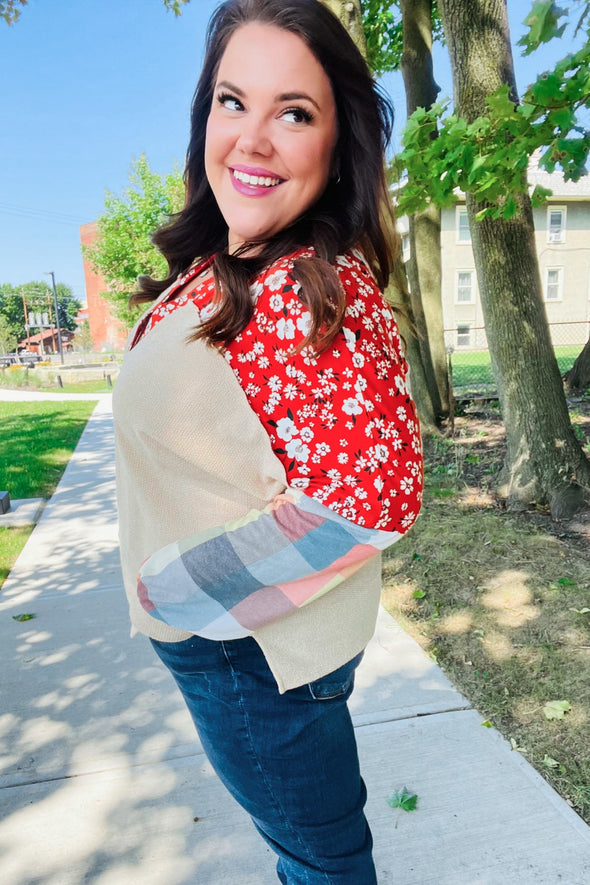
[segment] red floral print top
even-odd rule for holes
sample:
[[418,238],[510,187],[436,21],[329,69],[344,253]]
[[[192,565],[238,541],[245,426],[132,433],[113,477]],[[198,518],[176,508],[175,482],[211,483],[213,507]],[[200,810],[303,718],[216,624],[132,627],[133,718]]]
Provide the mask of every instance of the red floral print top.
[[[343,327],[328,349],[317,355],[311,346],[293,354],[309,330],[310,312],[298,296],[301,286],[292,273],[295,259],[315,256],[312,248],[305,248],[281,259],[266,269],[251,287],[255,308],[252,319],[225,351],[225,357],[232,368],[252,408],[267,431],[274,452],[284,465],[288,483],[359,526],[403,533],[414,523],[420,508],[423,484],[421,444],[415,408],[406,386],[407,370],[396,323],[361,253],[357,249],[336,258],[334,265],[348,300]],[[186,285],[208,267],[210,260],[187,272],[139,325],[133,342],[182,304],[194,303],[201,320],[215,312],[213,279],[196,280],[194,289]]]

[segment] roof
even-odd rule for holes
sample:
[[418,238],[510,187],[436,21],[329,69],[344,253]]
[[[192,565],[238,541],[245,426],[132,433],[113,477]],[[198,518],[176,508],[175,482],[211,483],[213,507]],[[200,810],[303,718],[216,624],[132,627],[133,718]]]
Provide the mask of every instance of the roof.
[[555,170],[552,174],[538,167],[543,151],[539,150],[534,152],[529,161],[528,177],[529,183],[532,187],[538,185],[553,190],[553,195],[549,199],[563,198],[576,199],[590,199],[590,176],[586,173],[577,181],[565,180],[562,170]]

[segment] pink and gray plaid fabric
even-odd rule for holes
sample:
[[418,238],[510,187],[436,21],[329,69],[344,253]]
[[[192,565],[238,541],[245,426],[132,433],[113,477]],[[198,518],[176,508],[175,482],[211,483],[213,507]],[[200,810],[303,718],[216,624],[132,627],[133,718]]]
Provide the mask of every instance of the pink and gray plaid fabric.
[[358,526],[296,489],[290,488],[286,490],[289,500],[282,499],[260,511],[253,510],[241,519],[170,544],[154,553],[143,564],[138,575],[138,595],[143,608],[152,616],[174,627],[214,640],[236,639],[250,635],[254,630],[310,603],[338,585],[403,535]]

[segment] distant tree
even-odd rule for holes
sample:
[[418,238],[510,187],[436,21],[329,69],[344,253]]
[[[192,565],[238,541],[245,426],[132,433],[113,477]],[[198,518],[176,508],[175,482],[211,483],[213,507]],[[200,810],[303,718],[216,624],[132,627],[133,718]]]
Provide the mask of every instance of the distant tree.
[[17,343],[18,337],[14,329],[4,315],[0,314],[0,353],[4,354],[15,351]]
[[92,351],[93,347],[93,343],[88,320],[84,320],[78,327],[72,340],[74,350],[88,353]]
[[[22,11],[21,7],[27,6],[28,0],[0,0],[0,17],[4,20],[6,24],[11,25],[15,23],[19,18]],[[187,4],[191,0],[162,0],[166,9],[173,12],[176,17],[180,16],[182,12],[182,6]]]
[[21,7],[27,6],[27,0],[0,0],[0,17],[4,20],[6,24],[11,25],[17,21],[22,11]]
[[[6,284],[0,285],[0,316],[4,316],[17,335],[20,340],[26,337],[25,314],[25,303],[29,316],[29,325],[34,327],[31,314],[35,312],[47,313],[49,320],[50,316],[55,324],[53,292],[47,282],[41,281],[34,281],[16,286]],[[56,288],[59,320],[61,329],[66,330],[74,330],[76,326],[75,318],[81,306],[80,302],[74,298],[71,288],[64,283],[57,283]]]
[[120,196],[108,191],[105,200],[105,211],[97,220],[98,238],[93,246],[83,248],[83,252],[94,268],[104,278],[107,288],[103,295],[112,305],[116,316],[128,326],[132,325],[140,309],[131,310],[128,305],[129,296],[135,291],[138,276],[147,274],[162,278],[168,274],[166,261],[151,241],[152,234],[169,216],[182,208],[184,197],[184,187],[181,173],[178,168],[163,177],[152,171],[144,153],[132,165],[129,178],[130,183]]

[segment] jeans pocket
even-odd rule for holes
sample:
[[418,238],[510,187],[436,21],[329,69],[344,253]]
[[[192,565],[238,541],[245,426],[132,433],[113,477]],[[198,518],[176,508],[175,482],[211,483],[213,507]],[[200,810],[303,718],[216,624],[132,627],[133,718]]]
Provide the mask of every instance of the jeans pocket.
[[312,698],[322,701],[339,698],[343,696],[351,693],[354,686],[354,679],[355,671],[363,656],[364,652],[362,652],[334,671],[307,685]]

